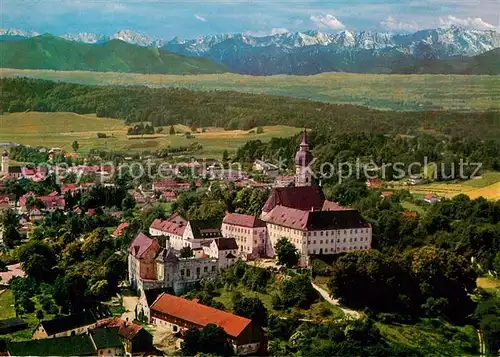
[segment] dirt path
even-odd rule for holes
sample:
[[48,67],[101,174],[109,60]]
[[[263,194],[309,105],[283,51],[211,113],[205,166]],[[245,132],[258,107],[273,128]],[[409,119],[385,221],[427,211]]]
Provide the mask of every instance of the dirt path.
[[336,306],[340,308],[346,315],[355,319],[360,319],[361,315],[357,311],[346,308],[340,306],[339,300],[331,297],[330,296],[327,291],[326,291],[317,285],[313,283],[312,284],[313,288],[328,302],[331,304]]
[[486,349],[485,345],[482,331],[479,328],[477,331],[479,344],[480,352],[480,357],[484,357],[485,355]]

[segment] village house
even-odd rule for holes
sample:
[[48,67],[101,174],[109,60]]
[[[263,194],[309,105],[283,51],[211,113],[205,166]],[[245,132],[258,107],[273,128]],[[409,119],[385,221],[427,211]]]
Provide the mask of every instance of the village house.
[[29,202],[28,198],[33,198],[34,200],[38,200],[43,203],[43,207],[38,207],[38,209],[48,212],[53,212],[59,209],[63,210],[65,207],[65,202],[64,197],[60,195],[56,192],[52,192],[52,193],[46,196],[38,196],[33,193],[34,192],[30,192],[20,197],[19,202],[19,208],[21,212],[28,212],[27,202]]
[[98,328],[113,329],[117,329],[117,333],[121,338],[124,349],[127,354],[136,356],[139,355],[147,355],[156,350],[153,346],[153,337],[146,329],[139,325],[117,317],[116,317],[98,322],[97,326]]
[[256,159],[253,164],[253,170],[260,172],[267,176],[272,178],[276,178],[279,174],[279,170],[278,166],[274,165],[275,164],[268,163],[262,160]]
[[151,238],[140,232],[130,246],[128,252],[128,265],[129,283],[133,289],[144,290],[163,288],[173,288],[176,292],[181,291],[206,277],[212,276],[216,274],[218,269],[218,260],[209,257],[197,258],[198,257],[184,258],[178,257],[176,251],[171,247],[168,239],[161,239],[161,245],[159,240],[161,237],[155,238]]
[[10,341],[6,343],[5,349],[8,356],[71,356],[120,357],[124,355],[124,351],[122,342],[116,328],[115,329],[95,330],[90,330],[85,334],[39,340],[33,340],[14,342]]
[[427,193],[424,199],[425,202],[432,204],[440,202],[442,200],[434,193]]
[[122,222],[124,223],[120,223],[116,229],[115,229],[111,235],[112,237],[117,238],[122,236],[127,228],[129,227],[129,224],[126,222]]
[[61,317],[50,320],[45,320],[41,321],[35,330],[32,337],[34,339],[42,339],[75,335],[87,333],[90,329],[95,328],[99,320],[109,318],[111,314],[108,309],[102,306],[97,309],[91,309],[75,314]]
[[234,238],[216,238],[211,241],[204,243],[203,250],[204,254],[211,258],[216,258],[218,261],[218,265],[219,269],[223,269],[227,268],[231,266],[236,262],[238,251],[238,246]]
[[15,198],[17,198],[13,195],[7,194],[0,194],[0,211],[3,209],[14,209],[15,207],[16,202]]
[[207,306],[194,301],[163,293],[156,300],[151,307],[151,318],[153,325],[165,328],[179,336],[182,339],[183,334],[190,328],[197,328],[201,329],[209,324],[213,324],[224,329],[233,348],[236,355],[256,355],[265,352],[265,336],[261,327],[256,325],[252,320]]
[[193,249],[200,248],[202,243],[203,243],[214,238],[221,237],[220,225],[216,222],[199,220],[193,220],[189,221],[183,217],[179,213],[175,213],[165,220],[157,219],[152,222],[149,230],[149,234],[154,237],[158,237],[163,236],[169,239],[171,247],[176,250],[180,250],[184,247],[190,247]]
[[257,258],[266,256],[267,238],[267,230],[266,223],[255,216],[235,213],[228,213],[223,220],[221,229],[223,237],[231,237],[235,239],[239,249],[238,256],[243,258],[244,260]]

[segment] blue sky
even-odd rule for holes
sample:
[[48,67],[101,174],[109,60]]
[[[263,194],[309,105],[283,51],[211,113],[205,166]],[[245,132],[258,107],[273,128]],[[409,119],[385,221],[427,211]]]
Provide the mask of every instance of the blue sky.
[[66,33],[91,32],[111,35],[120,30],[129,29],[148,34],[153,37],[169,39],[175,36],[187,38],[210,34],[243,32],[259,35],[288,31],[298,31],[310,29],[317,29],[326,32],[336,32],[344,29],[355,30],[373,30],[395,32],[411,32],[416,30],[454,24],[481,29],[500,29],[500,0],[371,0],[267,1],[261,0],[251,1],[227,0],[211,1],[123,0],[0,0],[1,8],[1,27],[36,31],[41,33],[48,32],[59,35]]

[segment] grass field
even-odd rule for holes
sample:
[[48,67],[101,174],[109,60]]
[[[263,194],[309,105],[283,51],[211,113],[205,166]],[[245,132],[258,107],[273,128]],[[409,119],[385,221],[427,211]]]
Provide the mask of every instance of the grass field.
[[14,307],[14,299],[13,294],[11,290],[1,290],[0,288],[0,291],[4,291],[0,294],[0,320],[5,319],[16,317],[16,315]]
[[466,111],[500,109],[500,76],[425,75],[384,75],[333,73],[325,73],[312,76],[248,76],[233,74],[195,75],[159,75],[101,72],[36,70],[0,69],[2,77],[26,77],[93,85],[143,85],[153,87],[182,87],[198,90],[235,90],[244,92],[282,95],[341,104],[356,104],[380,109],[403,110],[420,110],[453,109]]
[[476,332],[473,326],[465,326],[461,327],[453,326],[441,320],[423,320],[419,323],[414,325],[391,325],[379,323],[376,324],[380,331],[382,336],[391,343],[415,348],[427,356],[476,356],[479,349]]
[[[496,200],[500,199],[500,172],[486,172],[480,177],[458,183],[434,183],[412,186],[394,186],[395,189],[400,188],[407,189],[417,198],[423,198],[429,192],[437,194],[439,196],[450,198],[460,194],[466,194],[472,199],[483,197],[492,200]],[[403,203],[403,207],[409,210],[413,210],[419,212],[417,209],[411,209],[408,203]]]
[[[206,132],[194,133],[195,139],[188,139],[182,134],[175,135],[161,134],[138,136],[127,136],[127,127],[121,120],[106,118],[98,118],[94,115],[81,115],[73,113],[49,113],[27,112],[0,115],[0,142],[7,142],[11,141],[32,146],[59,147],[71,152],[73,140],[78,140],[80,147],[79,152],[87,153],[92,148],[96,149],[137,152],[147,150],[156,150],[169,146],[173,147],[188,146],[195,142],[203,145],[202,156],[221,156],[224,150],[234,151],[249,140],[259,139],[263,141],[269,140],[273,137],[287,137],[298,133],[302,129],[285,126],[274,126],[264,127],[264,133],[258,134],[240,130],[226,131],[220,128],[207,128]],[[185,125],[176,125],[176,130],[182,132],[191,131]],[[108,138],[102,139],[97,138],[98,132],[107,134]],[[164,132],[168,133],[169,128],[165,127]]]

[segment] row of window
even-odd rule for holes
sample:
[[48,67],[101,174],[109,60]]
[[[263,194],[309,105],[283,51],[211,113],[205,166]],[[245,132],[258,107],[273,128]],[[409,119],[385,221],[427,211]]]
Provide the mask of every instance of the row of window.
[[228,231],[240,233],[244,233],[249,234],[251,233],[249,229],[242,228],[229,225],[228,226]]
[[[360,237],[359,240],[360,242],[364,241],[368,241],[370,239],[367,237]],[[357,242],[358,240],[358,238],[349,238],[349,242]],[[325,244],[329,244],[329,240],[324,240]],[[346,238],[343,238],[343,243],[345,243],[347,242]],[[316,244],[316,240],[312,240],[312,244]],[[319,240],[319,244],[323,244],[323,240]],[[337,243],[340,243],[340,239],[337,239]],[[308,240],[308,244],[311,244],[311,240]],[[331,243],[334,243],[334,239],[333,240],[332,238]]]
[[[190,277],[191,273],[191,269],[185,269],[187,270],[181,269],[180,271],[180,275],[183,276],[184,276],[185,273],[187,277]],[[196,270],[196,275],[199,275],[201,271],[200,267],[197,267]],[[206,265],[203,270],[206,274],[208,272],[208,268]],[[216,268],[215,266],[212,266],[211,269],[212,272],[214,272]]]
[[[368,233],[369,231],[368,227],[367,229],[351,229],[349,230],[349,234],[358,234],[358,230],[359,232],[360,233]],[[310,236],[317,236],[317,233],[319,232],[314,231],[312,232],[307,232],[307,235]],[[329,235],[329,231],[323,232],[324,231],[320,231],[319,234],[319,236],[323,236],[325,232],[325,236],[327,236]],[[343,234],[347,234],[347,230],[343,230]],[[335,231],[331,233],[334,235]]]
[[368,246],[362,246],[358,247],[357,246],[353,247],[341,247],[343,248],[337,247],[335,250],[334,248],[330,248],[330,250],[328,250],[328,248],[316,250],[317,249],[308,250],[308,254],[326,254],[330,251],[331,252],[353,251],[356,250],[367,250],[368,248]]

